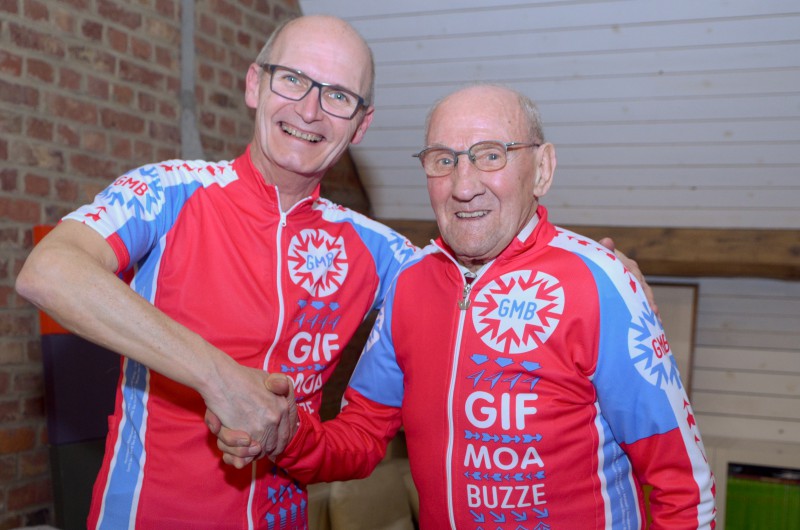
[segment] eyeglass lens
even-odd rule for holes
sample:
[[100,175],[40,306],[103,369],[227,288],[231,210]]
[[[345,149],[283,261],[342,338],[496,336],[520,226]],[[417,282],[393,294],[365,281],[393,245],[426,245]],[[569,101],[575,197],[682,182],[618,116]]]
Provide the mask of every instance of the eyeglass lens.
[[301,100],[317,85],[320,89],[319,101],[323,110],[337,117],[350,118],[358,108],[360,98],[351,92],[335,86],[326,86],[319,83],[302,74],[284,67],[274,67],[270,83],[271,89],[276,93],[291,100]]
[[466,153],[470,160],[480,171],[496,171],[503,168],[507,161],[507,151],[504,143],[491,141],[485,141],[473,145],[467,152],[457,152],[451,149],[443,148],[435,148],[427,150],[422,154],[422,164],[427,174],[431,176],[443,176],[449,174],[457,164],[458,156]]

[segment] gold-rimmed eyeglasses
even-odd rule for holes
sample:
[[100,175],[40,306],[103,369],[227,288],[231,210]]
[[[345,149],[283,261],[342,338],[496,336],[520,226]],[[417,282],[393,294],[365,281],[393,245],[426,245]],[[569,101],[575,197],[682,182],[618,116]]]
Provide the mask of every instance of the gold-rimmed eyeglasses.
[[418,157],[428,177],[442,177],[451,174],[458,163],[458,156],[467,155],[471,163],[479,170],[489,172],[500,170],[507,164],[508,156],[508,151],[521,148],[540,147],[540,143],[508,142],[489,140],[475,143],[466,150],[458,151],[445,147],[437,146],[429,146],[411,156]]

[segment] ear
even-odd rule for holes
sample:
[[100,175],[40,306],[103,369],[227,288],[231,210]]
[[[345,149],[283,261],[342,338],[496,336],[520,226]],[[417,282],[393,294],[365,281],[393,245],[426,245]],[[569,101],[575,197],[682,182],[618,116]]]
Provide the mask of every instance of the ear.
[[245,101],[247,106],[254,109],[258,107],[259,95],[261,81],[264,77],[265,72],[261,67],[254,63],[252,63],[248,69],[246,76]]
[[552,143],[545,143],[538,148],[537,157],[537,171],[534,184],[534,195],[538,198],[544,196],[550,188],[557,163],[555,147]]
[[366,108],[363,118],[355,131],[351,140],[351,144],[355,145],[361,142],[365,135],[367,130],[373,119],[374,115],[374,106],[370,106]]

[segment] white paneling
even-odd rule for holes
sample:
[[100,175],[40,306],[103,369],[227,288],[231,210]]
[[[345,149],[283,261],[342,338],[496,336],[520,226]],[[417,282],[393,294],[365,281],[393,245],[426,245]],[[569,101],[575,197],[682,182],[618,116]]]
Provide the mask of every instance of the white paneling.
[[718,392],[708,392],[695,385],[692,394],[692,404],[696,413],[735,416],[784,421],[800,424],[800,399],[789,397],[780,397],[765,395],[750,395],[731,392],[722,393]]
[[[723,394],[748,394],[757,396],[780,396],[800,399],[800,373],[781,374],[741,372],[730,370],[723,371],[717,370],[695,369],[692,381],[694,386],[709,391],[717,392]],[[800,410],[800,400],[795,403],[797,410]]]
[[695,365],[696,369],[706,369],[729,370],[759,372],[788,373],[794,374],[800,384],[800,350],[739,349],[733,348],[698,346],[696,350]]
[[800,421],[775,420],[749,417],[745,417],[740,414],[732,415],[722,415],[699,412],[695,409],[697,422],[702,436],[714,436],[748,440],[767,440],[800,444]]

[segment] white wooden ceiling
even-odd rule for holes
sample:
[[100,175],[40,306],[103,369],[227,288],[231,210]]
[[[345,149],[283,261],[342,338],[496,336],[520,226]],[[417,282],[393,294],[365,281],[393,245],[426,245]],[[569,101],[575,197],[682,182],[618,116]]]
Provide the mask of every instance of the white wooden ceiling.
[[463,85],[477,81],[501,82],[523,91],[539,102],[548,139],[557,145],[559,165],[553,188],[543,201],[557,223],[692,227],[800,228],[800,3],[796,0],[608,0],[494,1],[463,0],[423,1],[300,0],[303,13],[330,13],[350,21],[372,46],[376,61],[376,117],[365,139],[351,150],[378,218],[432,219],[423,172],[411,154],[422,147],[425,113],[436,99]]

